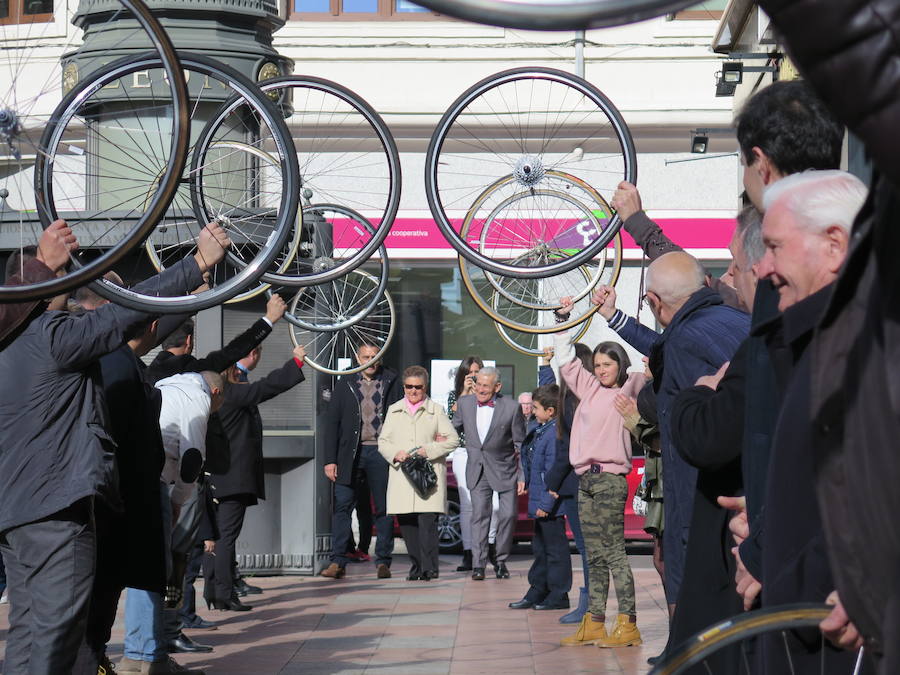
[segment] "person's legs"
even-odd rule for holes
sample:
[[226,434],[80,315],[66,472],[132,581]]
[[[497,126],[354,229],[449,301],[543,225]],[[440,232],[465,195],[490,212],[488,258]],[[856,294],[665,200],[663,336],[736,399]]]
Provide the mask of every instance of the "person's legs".
[[341,567],[345,567],[348,561],[347,554],[352,532],[351,519],[353,509],[355,505],[355,490],[353,486],[334,483],[334,509],[332,523],[332,550],[331,561]]
[[534,534],[532,540],[532,547],[533,561],[528,573],[529,588],[523,598],[534,604],[543,603],[549,592],[547,581],[547,562],[545,542],[541,519],[534,519]]
[[599,507],[602,518],[602,544],[615,587],[620,614],[636,617],[635,593],[633,574],[626,554],[624,530],[624,509],[628,491],[627,478],[623,475],[602,473],[600,486]]
[[587,556],[581,522],[578,511],[578,500],[577,495],[573,497],[565,497],[563,504],[563,509],[570,528],[573,534],[574,539],[582,564],[583,580],[584,588],[588,588],[588,571]]
[[497,563],[506,563],[511,551],[515,526],[517,518],[516,500],[517,496],[515,488],[498,493],[499,506],[497,522],[496,541]]
[[367,555],[371,544],[373,524],[373,515],[371,493],[366,475],[364,473],[356,485],[356,511],[359,528],[359,537],[356,549]]
[[474,486],[470,486],[470,492],[472,505],[471,540],[473,563],[473,568],[485,568],[488,558],[488,533],[490,521],[492,491],[483,474]]
[[217,512],[217,521],[220,533],[220,537],[216,545],[216,552],[214,566],[215,586],[213,596],[215,600],[225,602],[231,599],[233,591],[232,562],[235,557],[235,551],[236,541],[243,523],[246,509],[245,503],[241,500],[233,497],[227,497],[219,500]]
[[425,571],[424,564],[421,555],[421,544],[419,536],[419,523],[418,514],[405,513],[397,516],[403,538],[411,561],[411,567],[409,573],[409,578],[417,578]]
[[163,639],[163,598],[161,594],[132,588],[126,588],[124,656],[128,659],[147,662],[159,661],[167,658],[167,651]]
[[549,591],[545,600],[546,604],[567,606],[572,583],[572,572],[568,541],[565,530],[565,519],[561,517],[554,517],[540,521],[547,568],[546,579],[547,587]]
[[489,544],[495,544],[497,540],[497,532],[500,515],[499,494],[495,491],[492,495],[491,504],[492,508],[488,539]]
[[603,522],[604,511],[601,507],[598,486],[599,478],[602,474],[585,473],[581,476],[579,492],[579,514],[589,565],[589,580],[590,612],[597,618],[605,618],[609,581],[609,569],[603,544],[604,537]]
[[419,543],[423,567],[423,571],[433,575],[439,573],[439,543],[437,525],[437,513],[422,513],[418,514],[419,536]]
[[[48,518],[11,529],[4,534],[8,546],[2,552],[7,555],[8,579],[12,591],[10,625],[7,641],[6,673],[24,672],[45,673],[66,673],[72,671],[79,646],[84,638],[94,574],[95,550],[92,498],[85,498]],[[16,623],[27,620],[27,627],[23,631]],[[24,611],[16,606],[21,602],[25,603]],[[26,644],[18,643],[24,637]]]
[[471,529],[472,513],[472,503],[469,489],[466,484],[466,469],[468,454],[465,448],[458,448],[453,451],[452,468],[457,484],[460,512],[460,528],[463,547],[465,551],[472,551],[472,533]]
[[188,560],[183,586],[183,597],[182,606],[178,611],[179,617],[182,623],[186,625],[192,624],[199,618],[196,613],[196,595],[194,585],[196,580],[200,573],[202,563],[204,556],[204,542],[198,541],[195,545]]
[[372,496],[374,504],[374,520],[377,536],[375,551],[375,565],[383,564],[390,567],[392,561],[393,545],[393,517],[387,514],[387,492],[390,467],[388,463],[379,453],[376,445],[363,445],[361,449],[360,467],[364,470]]

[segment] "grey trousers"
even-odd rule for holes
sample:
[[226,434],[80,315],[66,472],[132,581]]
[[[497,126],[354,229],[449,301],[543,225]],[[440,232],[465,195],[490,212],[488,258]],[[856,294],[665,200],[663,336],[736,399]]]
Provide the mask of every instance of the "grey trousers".
[[[488,559],[488,541],[491,522],[493,490],[482,474],[474,486],[469,486],[472,503],[472,544],[473,566],[484,568]],[[516,519],[516,487],[514,483],[510,490],[498,491],[499,507],[497,514],[496,549],[498,562],[503,562],[507,560],[512,547],[513,535]]]
[[65,509],[39,521],[10,529],[0,536],[0,547],[7,570],[10,604],[9,623],[3,675],[57,675],[71,672],[85,632],[94,573],[95,545],[92,498],[85,498]]

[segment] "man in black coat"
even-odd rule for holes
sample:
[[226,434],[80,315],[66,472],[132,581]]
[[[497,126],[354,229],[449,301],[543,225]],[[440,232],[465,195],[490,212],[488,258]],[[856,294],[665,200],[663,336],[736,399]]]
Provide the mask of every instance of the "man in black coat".
[[[110,304],[79,315],[50,311],[35,318],[0,354],[0,368],[5,375],[0,390],[0,470],[0,548],[6,564],[11,594],[11,614],[5,664],[7,672],[70,673],[83,637],[94,573],[95,543],[92,501],[96,495],[117,506],[114,445],[109,432],[98,359],[119,347],[152,318],[146,314]],[[201,230],[197,253],[143,284],[166,295],[182,294],[200,285],[202,272],[223,258],[230,241],[220,226],[212,224]]]
[[292,358],[282,366],[256,382],[248,383],[241,378],[241,369],[254,370],[262,353],[258,346],[229,369],[224,392],[225,399],[219,414],[230,448],[229,465],[225,471],[211,473],[210,481],[218,505],[216,518],[220,535],[213,563],[214,588],[204,593],[217,609],[242,610],[249,607],[240,602],[235,594],[231,568],[235,558],[235,544],[243,524],[246,508],[256,504],[258,499],[265,499],[263,455],[263,423],[257,406],[297,385],[305,379],[301,370],[307,353],[301,345],[293,349]]
[[362,372],[339,379],[333,390],[325,421],[324,464],[325,475],[334,483],[334,515],[332,523],[332,547],[331,564],[319,574],[329,578],[343,578],[348,560],[347,554],[351,535],[351,516],[356,500],[356,486],[360,472],[365,475],[371,490],[375,508],[374,520],[377,533],[375,556],[378,578],[389,578],[393,547],[393,517],[386,515],[386,502],[389,465],[378,452],[377,441],[387,407],[401,398],[403,394],[400,381],[396,373],[381,366],[380,362],[372,360],[380,350],[374,345],[362,344],[356,355],[358,363],[368,365]]

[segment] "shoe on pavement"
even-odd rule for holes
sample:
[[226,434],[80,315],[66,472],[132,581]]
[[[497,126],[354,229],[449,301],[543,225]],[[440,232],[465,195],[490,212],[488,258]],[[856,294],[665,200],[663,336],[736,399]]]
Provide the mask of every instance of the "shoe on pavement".
[[619,614],[614,627],[612,633],[596,641],[596,646],[602,648],[610,648],[632,646],[642,644],[641,635],[637,627],[636,622],[633,622],[628,615]]
[[472,579],[480,581],[485,579],[485,569],[482,567],[475,567],[471,576]]
[[108,656],[104,654],[101,658],[98,665],[98,675],[118,675],[118,673]]
[[534,603],[531,601],[524,598],[521,600],[509,603],[508,606],[510,609],[519,610],[529,609],[534,607]]
[[567,598],[553,602],[545,602],[534,605],[534,609],[538,611],[553,610],[566,610],[570,608],[570,604]]
[[510,574],[505,563],[500,561],[495,568],[496,579],[506,579],[510,578]]
[[376,578],[380,579],[384,579],[391,578],[392,576],[390,569],[387,565],[382,563],[377,566]]
[[472,571],[473,567],[472,562],[472,550],[464,550],[462,558],[461,563],[456,569],[457,572]]
[[8,604],[8,592],[9,591],[5,590],[0,595],[0,604]]
[[263,594],[263,590],[259,587],[253,586],[249,584],[242,578],[235,579],[233,586],[235,591],[242,597],[245,595]]
[[336,563],[332,563],[320,572],[320,576],[328,578],[339,579],[343,578],[345,576],[346,572],[345,568],[341,567]]
[[170,658],[160,661],[152,662],[135,660],[124,657],[119,663],[116,671],[117,675],[205,675],[204,670],[193,669],[189,669],[179,664]]
[[217,630],[218,628],[216,623],[206,620],[196,615],[190,622],[186,621],[183,622],[183,628],[194,630]]
[[176,638],[170,641],[167,647],[169,653],[207,653],[213,651],[213,647],[208,645],[199,644],[188,637],[181,631]]
[[591,614],[587,613],[583,618],[577,630],[573,635],[564,638],[560,641],[562,646],[573,646],[594,644],[598,641],[607,637],[605,623],[601,621],[594,621]]

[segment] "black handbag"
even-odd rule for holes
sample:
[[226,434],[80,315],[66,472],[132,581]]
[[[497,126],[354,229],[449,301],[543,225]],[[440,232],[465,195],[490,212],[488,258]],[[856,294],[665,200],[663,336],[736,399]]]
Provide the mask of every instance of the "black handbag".
[[407,477],[415,490],[421,498],[426,499],[436,490],[437,484],[437,475],[431,462],[417,453],[413,453],[405,461],[401,463],[400,468]]

